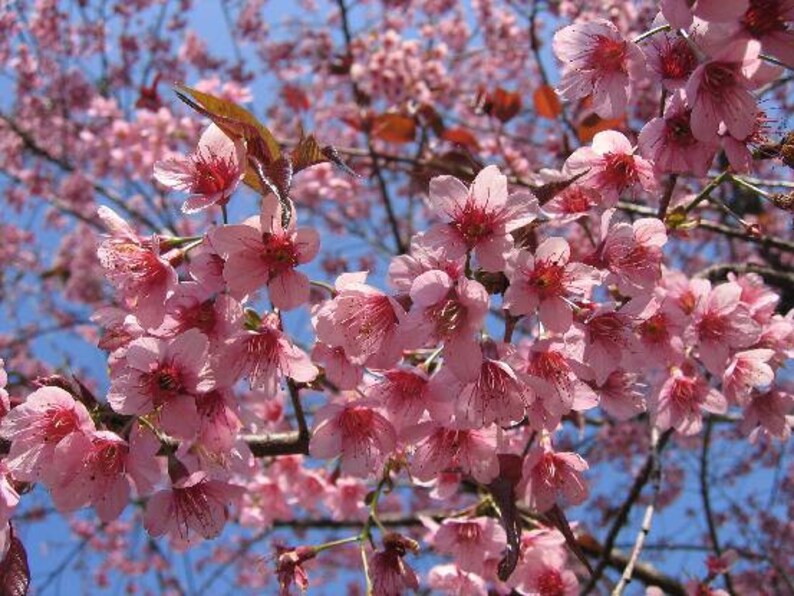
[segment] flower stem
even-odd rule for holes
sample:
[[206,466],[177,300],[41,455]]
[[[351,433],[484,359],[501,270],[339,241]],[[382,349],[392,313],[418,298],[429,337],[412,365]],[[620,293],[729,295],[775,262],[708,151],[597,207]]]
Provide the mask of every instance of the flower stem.
[[647,31],[641,34],[633,39],[633,43],[639,43],[652,36],[660,32],[667,31],[671,29],[670,24],[666,24],[654,28]]

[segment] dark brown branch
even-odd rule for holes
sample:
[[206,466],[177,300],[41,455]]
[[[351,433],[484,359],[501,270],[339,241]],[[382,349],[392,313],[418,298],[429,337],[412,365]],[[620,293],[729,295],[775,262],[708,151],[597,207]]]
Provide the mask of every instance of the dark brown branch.
[[769,283],[785,289],[794,290],[794,271],[785,271],[771,268],[753,263],[723,263],[713,265],[698,272],[695,276],[712,280],[718,280],[723,279],[731,272],[740,274],[755,273],[761,276]]
[[[697,223],[697,227],[701,229],[715,232],[727,237],[739,239],[750,243],[759,245],[768,248],[773,248],[794,253],[794,242],[782,239],[777,237],[765,235],[752,235],[745,231],[715,222],[708,220],[700,219]],[[618,208],[623,211],[649,217],[656,217],[657,213],[653,208],[624,201],[618,202]]]

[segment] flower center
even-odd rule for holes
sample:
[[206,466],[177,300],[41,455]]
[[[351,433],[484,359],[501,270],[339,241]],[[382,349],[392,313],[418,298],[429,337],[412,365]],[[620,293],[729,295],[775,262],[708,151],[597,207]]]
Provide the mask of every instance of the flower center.
[[457,214],[452,224],[466,243],[469,248],[473,248],[480,240],[492,234],[495,222],[494,214],[477,205],[472,201],[468,201],[462,210]]
[[749,7],[742,19],[742,23],[747,31],[755,38],[760,38],[774,32],[786,31],[787,27],[781,12],[783,2],[779,0],[751,0]]
[[690,112],[682,112],[666,120],[666,138],[667,142],[681,147],[687,147],[696,143],[690,127]]
[[663,79],[674,80],[680,80],[688,78],[698,65],[697,57],[684,39],[677,39],[671,42],[668,39],[660,50],[659,55],[661,71],[660,73]]
[[601,182],[607,186],[615,188],[619,193],[638,182],[639,178],[636,170],[633,156],[625,153],[606,153],[603,158],[603,171],[601,175]]
[[710,94],[714,96],[718,96],[737,84],[737,80],[736,69],[736,65],[732,63],[718,62],[712,62],[705,66],[702,82],[702,87]]
[[537,590],[540,596],[564,596],[565,592],[565,588],[564,583],[560,574],[556,569],[545,569],[539,576],[537,580]]
[[296,248],[291,238],[287,235],[277,235],[265,233],[263,237],[264,248],[261,254],[261,258],[267,265],[273,275],[292,269],[298,265],[298,257]]
[[645,321],[639,326],[639,334],[646,340],[653,343],[660,343],[664,341],[668,338],[667,323],[666,317],[661,313],[657,313]]
[[213,154],[199,153],[193,156],[193,163],[195,174],[191,187],[190,192],[197,195],[210,195],[221,192],[229,187],[237,173],[235,165],[231,157],[223,157]]
[[93,441],[95,450],[91,455],[94,465],[94,469],[105,476],[116,476],[124,472],[125,469],[124,460],[127,450],[124,445],[114,441],[100,440]]
[[77,419],[73,410],[62,408],[52,409],[48,410],[44,432],[44,442],[58,443],[77,428]]
[[594,46],[589,57],[589,66],[599,71],[612,73],[617,72],[626,72],[626,60],[627,54],[625,42],[609,38],[598,34],[594,39]]
[[451,291],[449,296],[444,300],[429,307],[426,311],[426,316],[435,323],[436,334],[440,337],[445,337],[451,334],[462,326],[466,318],[466,308],[456,298],[455,294]]
[[538,261],[530,275],[528,282],[535,290],[541,298],[553,297],[561,295],[564,291],[563,282],[565,271],[563,267],[554,262],[542,261]]

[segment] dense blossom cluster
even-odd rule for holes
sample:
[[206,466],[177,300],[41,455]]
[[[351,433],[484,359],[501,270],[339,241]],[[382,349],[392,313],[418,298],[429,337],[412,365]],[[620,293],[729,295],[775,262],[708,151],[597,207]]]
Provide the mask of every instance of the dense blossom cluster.
[[[206,81],[192,97],[211,120],[195,145],[177,149],[172,137],[197,132],[195,121],[173,116],[154,92],[141,93],[140,120],[126,123],[113,99],[85,97],[85,110],[113,124],[111,140],[87,126],[73,142],[75,152],[94,155],[92,175],[138,179],[147,170],[160,187],[186,196],[180,221],[147,226],[145,197],[91,208],[98,185],[69,175],[50,203],[65,212],[102,225],[94,264],[81,228],[66,242],[59,260],[69,295],[92,306],[98,346],[106,353],[109,387],[104,396],[75,378],[32,370],[29,391],[20,382],[11,387],[0,359],[0,437],[9,444],[0,465],[0,516],[7,543],[14,534],[9,524],[26,484],[41,483],[62,514],[91,506],[109,530],[131,518],[181,550],[217,537],[232,522],[258,535],[306,518],[353,524],[361,533],[312,545],[303,534],[289,537],[300,546],[277,545],[273,569],[283,592],[306,587],[324,559],[358,544],[368,587],[375,594],[398,594],[424,585],[448,594],[576,594],[588,581],[585,542],[577,539],[562,510],[604,499],[589,467],[633,453],[648,453],[649,471],[670,438],[685,447],[705,432],[704,453],[715,422],[728,423],[744,449],[762,449],[789,440],[794,419],[794,387],[785,368],[794,356],[794,312],[788,295],[751,268],[707,269],[724,248],[708,244],[701,255],[682,247],[697,238],[695,211],[712,201],[740,227],[712,222],[746,241],[734,257],[751,259],[753,241],[765,250],[776,246],[759,226],[775,231],[780,222],[753,221],[710,193],[725,180],[755,189],[744,177],[762,160],[793,160],[771,137],[769,104],[759,98],[794,62],[794,6],[789,2],[670,1],[645,16],[646,33],[621,19],[580,18],[556,31],[550,44],[562,67],[554,118],[565,135],[575,108],[600,125],[591,133],[556,144],[556,161],[537,161],[503,130],[510,116],[494,95],[480,101],[478,118],[501,122],[493,140],[482,138],[483,160],[471,156],[480,146],[461,133],[446,136],[469,151],[416,175],[410,195],[424,202],[409,225],[396,219],[379,165],[380,141],[408,143],[399,130],[378,140],[366,110],[376,101],[411,112],[410,121],[433,127],[431,104],[451,110],[456,74],[447,59],[461,37],[453,19],[430,51],[392,28],[336,58],[355,98],[344,110],[324,105],[317,113],[353,121],[354,134],[366,134],[370,169],[385,202],[356,200],[362,180],[332,169],[328,152],[302,168],[300,151],[267,157],[273,135],[237,105],[250,97],[243,86]],[[373,244],[382,248],[389,222],[399,252],[384,261],[332,262],[339,245],[326,231],[342,231],[359,216],[378,218]],[[475,2],[494,52],[501,52],[493,32],[515,29],[514,17],[486,2]],[[72,271],[74,254],[110,282],[112,294]],[[200,72],[213,66],[197,39],[180,50]],[[727,563],[690,585],[694,593],[718,593],[712,582],[729,571]],[[603,451],[573,440],[590,425],[603,427]],[[427,574],[414,571],[411,558],[429,548],[437,558]],[[242,35],[262,26],[251,5],[239,14]],[[455,10],[454,3],[432,2],[428,15]],[[14,129],[0,144],[34,142]],[[35,78],[34,56],[16,57]],[[789,272],[792,254],[782,254],[775,263]],[[268,48],[274,64],[285,60],[276,44]],[[419,514],[402,528],[398,515],[405,511]],[[238,580],[255,588],[262,573]],[[136,149],[113,155],[104,144]],[[293,108],[307,99],[292,88]],[[657,488],[653,500],[675,499]],[[563,2],[562,16],[581,3]],[[33,179],[37,172],[24,170],[16,178]],[[726,555],[712,535],[715,554]]]

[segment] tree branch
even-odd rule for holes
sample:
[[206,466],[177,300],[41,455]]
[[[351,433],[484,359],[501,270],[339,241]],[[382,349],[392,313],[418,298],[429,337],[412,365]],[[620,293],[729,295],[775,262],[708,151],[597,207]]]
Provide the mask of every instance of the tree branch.
[[650,452],[642,468],[618,512],[605,540],[602,554],[594,571],[581,593],[583,596],[592,592],[601,578],[612,557],[612,551],[620,531],[627,521],[631,510],[638,499],[643,489],[650,479],[658,458],[672,435],[673,429],[669,429],[660,436],[657,450]]

